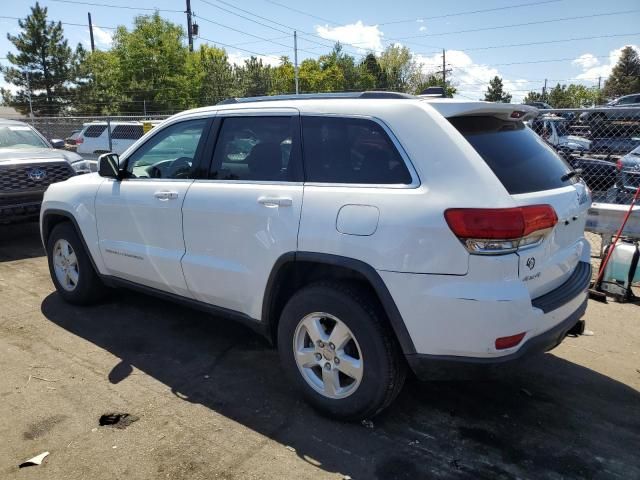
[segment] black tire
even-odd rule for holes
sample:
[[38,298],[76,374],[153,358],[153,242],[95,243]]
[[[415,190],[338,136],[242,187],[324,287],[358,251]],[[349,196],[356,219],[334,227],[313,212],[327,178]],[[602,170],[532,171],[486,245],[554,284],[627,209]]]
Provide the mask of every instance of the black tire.
[[[329,283],[321,282],[304,287],[293,295],[283,310],[278,327],[278,348],[283,366],[287,374],[300,389],[308,402],[323,414],[342,420],[359,420],[373,417],[391,404],[401,390],[406,377],[406,365],[394,335],[374,297],[367,290],[355,285],[344,283]],[[299,323],[304,317],[313,312],[324,312],[340,319],[351,331],[356,339],[362,353],[363,374],[360,383],[355,391],[347,397],[338,399],[329,398],[312,388],[302,374],[295,360],[293,343],[296,330]]]
[[[57,291],[62,298],[69,303],[80,305],[86,305],[94,303],[104,297],[106,288],[94,270],[90,259],[73,225],[68,222],[63,222],[55,226],[48,238],[47,243],[47,254],[50,274]],[[55,272],[53,256],[54,248],[58,240],[66,240],[71,246],[76,256],[77,260],[78,282],[72,290],[65,289],[61,284]]]

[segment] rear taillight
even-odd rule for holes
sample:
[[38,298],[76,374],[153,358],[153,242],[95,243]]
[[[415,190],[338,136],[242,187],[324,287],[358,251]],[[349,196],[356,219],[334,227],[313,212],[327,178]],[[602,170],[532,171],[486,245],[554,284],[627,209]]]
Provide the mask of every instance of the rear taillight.
[[76,145],[81,144],[83,143],[84,139],[82,135],[81,135],[77,137],[76,141]]
[[498,209],[449,209],[445,211],[445,218],[452,231],[462,242],[470,253],[477,254],[499,254],[510,253],[522,248],[539,244],[557,223],[557,216],[552,206],[548,205],[532,205],[522,207]]
[[617,170],[620,171],[624,168],[623,167],[622,159],[618,159],[616,163]]

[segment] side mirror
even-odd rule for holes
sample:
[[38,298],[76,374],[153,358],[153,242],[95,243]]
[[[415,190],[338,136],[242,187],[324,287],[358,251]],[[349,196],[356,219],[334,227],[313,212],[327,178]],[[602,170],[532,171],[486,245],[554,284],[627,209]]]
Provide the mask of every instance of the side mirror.
[[119,158],[117,154],[111,153],[107,153],[100,156],[98,160],[98,172],[101,177],[120,179]]
[[53,148],[56,149],[63,149],[65,145],[65,141],[61,139],[51,139],[50,142]]

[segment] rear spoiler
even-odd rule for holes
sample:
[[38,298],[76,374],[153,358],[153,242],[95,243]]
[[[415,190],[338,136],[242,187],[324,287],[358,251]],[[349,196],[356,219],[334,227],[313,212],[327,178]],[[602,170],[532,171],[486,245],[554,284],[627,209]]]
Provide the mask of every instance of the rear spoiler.
[[527,121],[537,117],[539,113],[538,109],[527,105],[485,102],[460,102],[433,99],[428,103],[446,118],[464,116],[491,116],[510,121]]

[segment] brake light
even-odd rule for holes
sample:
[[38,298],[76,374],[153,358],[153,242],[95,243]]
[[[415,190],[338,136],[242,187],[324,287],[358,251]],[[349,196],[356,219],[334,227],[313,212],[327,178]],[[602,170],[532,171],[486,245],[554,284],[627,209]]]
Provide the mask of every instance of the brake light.
[[510,253],[522,248],[539,244],[557,223],[557,214],[551,205],[532,205],[523,207],[496,209],[449,209],[445,211],[445,218],[452,231],[462,242],[470,253],[477,254],[499,254]]
[[76,144],[82,144],[84,140],[84,137],[81,135],[79,135],[76,140]]
[[618,159],[616,163],[617,170],[620,171],[624,168],[623,167],[622,159]]

